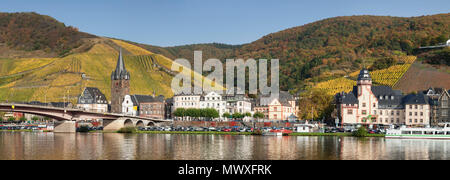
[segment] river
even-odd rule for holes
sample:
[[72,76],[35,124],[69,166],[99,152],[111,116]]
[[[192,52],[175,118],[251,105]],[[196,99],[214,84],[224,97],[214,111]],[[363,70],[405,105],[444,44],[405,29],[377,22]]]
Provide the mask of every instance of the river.
[[303,160],[316,159],[325,160],[350,159],[450,159],[450,140],[409,140],[374,138],[334,137],[317,136],[311,137],[302,136],[294,137],[227,135],[199,135],[177,134],[129,134],[107,133],[49,133],[27,132],[0,132],[0,159],[27,159],[66,159],[70,160],[77,159],[121,159],[130,160],[134,159],[157,160],[266,160]]

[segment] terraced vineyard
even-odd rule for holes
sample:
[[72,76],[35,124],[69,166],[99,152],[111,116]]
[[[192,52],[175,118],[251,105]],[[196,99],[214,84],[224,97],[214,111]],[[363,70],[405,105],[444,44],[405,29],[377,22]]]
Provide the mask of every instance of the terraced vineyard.
[[405,64],[401,65],[395,65],[385,69],[374,71],[370,73],[372,77],[372,81],[378,84],[393,87],[400,79],[406,72],[409,68],[410,68],[411,64]]
[[[370,72],[372,79],[373,83],[377,85],[384,85],[394,87],[408,70],[415,61],[417,57],[413,56],[399,56],[395,58],[399,64],[392,66],[388,68],[374,71]],[[348,78],[344,77],[339,78],[323,82],[316,84],[313,88],[323,89],[327,90],[328,94],[333,95],[337,93],[342,91],[347,92],[351,91],[354,85],[356,85],[356,81],[359,71],[348,74]]]
[[356,84],[356,81],[348,79],[344,77],[343,77],[323,82],[317,84],[314,88],[323,89],[325,89],[329,95],[333,95],[340,92],[348,92],[352,90],[353,86],[357,85]]
[[[119,47],[123,49],[125,65],[131,76],[131,88],[130,90],[132,94],[151,94],[154,90],[157,95],[163,95],[170,98],[173,94],[171,87],[172,78],[178,72],[172,72],[171,68],[174,61],[161,55],[153,53],[134,45],[118,40],[113,40],[105,38],[99,38],[88,51],[81,53],[76,53],[60,58],[39,58],[17,59],[0,59],[0,102],[5,101],[61,101],[69,94],[72,103],[76,103],[76,98],[81,92],[84,87],[98,87],[110,100],[110,76],[116,65]],[[186,70],[184,73],[199,75],[188,68],[182,68]],[[205,82],[210,82],[211,80],[204,78]],[[192,81],[197,84],[202,82]],[[84,77],[80,76],[84,73]]]

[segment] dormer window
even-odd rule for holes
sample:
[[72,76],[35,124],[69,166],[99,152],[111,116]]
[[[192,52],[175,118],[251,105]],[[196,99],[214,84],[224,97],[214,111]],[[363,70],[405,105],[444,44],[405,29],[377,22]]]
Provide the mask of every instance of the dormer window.
[[394,96],[391,96],[391,100],[394,100]]
[[388,96],[385,96],[386,101],[388,98]]
[[382,100],[383,98],[383,96],[380,96],[379,99]]

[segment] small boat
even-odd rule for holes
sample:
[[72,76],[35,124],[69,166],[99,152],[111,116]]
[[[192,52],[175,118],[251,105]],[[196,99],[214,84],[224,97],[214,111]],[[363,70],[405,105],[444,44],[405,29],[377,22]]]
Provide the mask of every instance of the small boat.
[[262,135],[267,136],[282,136],[283,135],[282,132],[263,132]]
[[450,124],[444,124],[444,127],[439,127],[417,128],[409,128],[404,126],[398,129],[390,129],[386,130],[385,138],[390,138],[411,139],[450,139]]

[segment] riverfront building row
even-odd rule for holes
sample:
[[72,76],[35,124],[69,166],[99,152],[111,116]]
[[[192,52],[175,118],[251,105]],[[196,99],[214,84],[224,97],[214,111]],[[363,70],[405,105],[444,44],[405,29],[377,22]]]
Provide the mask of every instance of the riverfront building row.
[[372,80],[368,70],[363,68],[358,76],[357,85],[353,87],[353,91],[347,93],[343,92],[335,95],[336,105],[339,121],[339,125],[354,125],[358,124],[367,125],[397,125],[420,126],[435,125],[439,123],[448,122],[448,105],[449,91],[443,90],[436,91],[431,88],[428,91],[405,95],[399,90],[394,90],[387,86],[372,86]]

